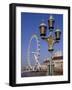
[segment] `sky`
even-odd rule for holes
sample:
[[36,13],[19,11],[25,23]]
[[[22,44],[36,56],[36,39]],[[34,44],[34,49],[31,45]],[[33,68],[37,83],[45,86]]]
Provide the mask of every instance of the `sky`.
[[[47,42],[41,39],[40,35],[39,26],[41,22],[42,24],[42,20],[45,24],[46,22],[47,28],[47,37],[49,34],[48,24],[48,20],[50,16],[51,15],[52,15],[55,21],[55,23],[53,33],[53,35],[57,27],[58,28],[61,30],[61,39],[59,43],[58,44],[56,43],[53,48],[54,48],[54,52],[58,51],[60,51],[58,50],[63,51],[63,15],[61,14],[50,14],[36,13],[28,13],[22,12],[21,15],[21,62],[22,66],[24,66],[28,65],[27,58],[28,48],[30,39],[32,36],[32,35],[36,34],[38,37],[40,41],[40,57],[39,62],[42,63],[44,62],[42,61],[46,60],[44,59],[50,57],[50,53],[48,51],[48,46]],[[36,40],[34,38],[31,43],[30,49],[30,61],[33,66],[35,63],[34,57],[32,53],[31,52],[34,52],[36,50],[37,44]]]

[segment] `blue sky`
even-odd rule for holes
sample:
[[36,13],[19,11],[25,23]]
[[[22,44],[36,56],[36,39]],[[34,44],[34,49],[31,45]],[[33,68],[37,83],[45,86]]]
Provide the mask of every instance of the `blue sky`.
[[[27,55],[28,49],[29,41],[32,35],[36,34],[39,38],[40,40],[40,60],[39,60],[41,64],[43,62],[45,58],[50,57],[50,53],[48,51],[48,46],[47,42],[46,42],[40,38],[39,26],[42,21],[44,21],[46,23],[47,27],[47,36],[49,34],[48,23],[48,17],[49,19],[50,14],[34,13],[28,13],[22,12],[21,15],[21,58],[22,66],[27,65],[28,65],[27,62]],[[61,30],[61,39],[59,43],[60,44],[55,44],[54,47],[55,51],[63,50],[63,15],[61,14],[52,14],[51,15],[53,15],[53,16],[55,20],[55,24],[54,33],[57,27],[58,28]],[[36,41],[37,40],[33,39],[31,45],[30,53],[31,52],[36,50]],[[30,62],[33,64],[35,64],[35,61],[33,57],[33,54],[30,54]]]

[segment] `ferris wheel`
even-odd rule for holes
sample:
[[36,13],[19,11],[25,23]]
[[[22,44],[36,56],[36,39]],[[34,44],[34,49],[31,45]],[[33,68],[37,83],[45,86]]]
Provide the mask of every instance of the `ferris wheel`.
[[[33,69],[30,61],[30,53],[32,53],[34,57],[35,61],[35,65],[37,69],[41,67],[41,66],[39,62],[40,52],[40,41],[37,35],[35,34],[31,36],[33,37],[30,38],[28,49],[27,58],[28,65],[30,69]],[[33,39],[37,40],[36,41],[36,50],[34,51],[30,51],[31,45]]]

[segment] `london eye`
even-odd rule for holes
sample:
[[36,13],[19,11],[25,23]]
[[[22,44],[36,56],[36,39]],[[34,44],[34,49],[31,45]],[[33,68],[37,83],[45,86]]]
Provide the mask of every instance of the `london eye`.
[[[29,70],[36,70],[40,68],[41,66],[39,62],[40,52],[40,41],[37,35],[35,34],[33,35],[32,36],[29,41],[28,49],[27,56],[27,60],[29,68]],[[36,47],[35,51],[31,51],[32,44],[32,40],[35,39],[36,43]],[[31,62],[30,58],[31,60],[30,55],[30,53],[32,53],[35,61],[35,63],[34,67],[32,67]]]

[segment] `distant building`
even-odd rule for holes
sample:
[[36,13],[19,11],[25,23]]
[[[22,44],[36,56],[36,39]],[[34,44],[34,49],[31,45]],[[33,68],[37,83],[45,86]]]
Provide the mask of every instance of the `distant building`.
[[[55,75],[62,75],[63,73],[63,56],[61,52],[58,52],[57,54],[57,52],[53,55],[52,60],[52,68]],[[45,61],[44,59],[43,65],[50,66],[50,59],[48,57]]]

